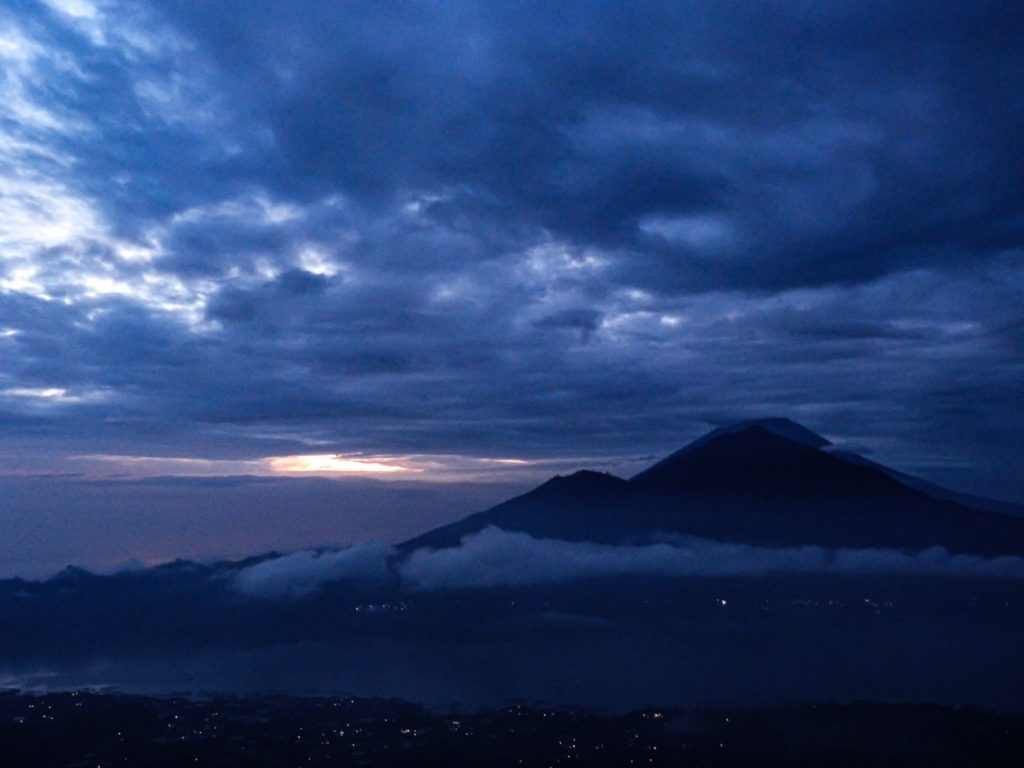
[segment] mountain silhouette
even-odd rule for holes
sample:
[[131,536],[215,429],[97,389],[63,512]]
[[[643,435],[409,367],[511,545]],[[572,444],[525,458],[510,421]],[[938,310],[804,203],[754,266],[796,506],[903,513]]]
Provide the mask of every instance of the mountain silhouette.
[[735,432],[728,431],[683,449],[633,478],[632,483],[648,488],[693,493],[768,496],[829,496],[838,493],[860,497],[906,492],[906,488],[887,475],[865,466],[857,466],[836,458],[805,441],[790,438],[756,424]]
[[436,529],[400,545],[401,549],[410,550],[425,546],[436,548],[456,546],[464,536],[492,526],[511,531],[523,531],[540,538],[557,538],[571,540],[616,541],[628,537],[636,525],[630,521],[630,510],[636,501],[636,489],[630,482],[606,473],[583,470],[568,476],[556,476],[530,492],[502,503],[488,510]]
[[405,551],[421,547],[456,547],[464,536],[491,526],[544,538],[611,543],[638,542],[679,535],[768,546],[878,547],[919,550],[939,545],[955,553],[992,554],[1024,554],[1024,519],[1001,513],[999,503],[956,494],[853,455],[829,451],[830,441],[786,418],[749,421],[714,430],[628,480],[590,470],[556,477],[527,493],[459,521],[428,532],[400,546]]

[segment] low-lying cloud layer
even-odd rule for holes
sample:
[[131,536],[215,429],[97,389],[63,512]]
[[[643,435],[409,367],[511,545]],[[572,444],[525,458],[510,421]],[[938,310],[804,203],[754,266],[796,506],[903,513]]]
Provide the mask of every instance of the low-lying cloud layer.
[[392,547],[369,544],[329,553],[300,552],[244,569],[235,576],[235,585],[246,594],[271,598],[309,595],[330,581],[381,579],[390,571],[408,590],[421,591],[534,585],[625,576],[710,577],[811,573],[846,575],[911,575],[979,578],[1024,579],[1024,558],[1012,556],[991,558],[951,553],[940,546],[916,552],[877,548],[832,550],[814,546],[770,548],[689,538],[646,545],[614,545],[533,538],[528,535],[491,528],[466,537],[459,547],[439,550],[419,549],[402,558]]
[[313,593],[326,583],[336,581],[367,582],[376,583],[385,582],[391,575],[387,560],[393,555],[393,548],[386,544],[375,542],[367,542],[336,551],[302,551],[264,561],[244,569],[237,573],[234,580],[235,587],[244,594],[266,597],[300,597]]

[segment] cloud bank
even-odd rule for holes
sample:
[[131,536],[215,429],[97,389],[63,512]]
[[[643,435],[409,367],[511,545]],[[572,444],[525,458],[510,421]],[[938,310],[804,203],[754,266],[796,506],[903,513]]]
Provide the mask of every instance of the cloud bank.
[[459,547],[439,550],[419,549],[401,559],[393,548],[378,544],[361,545],[331,553],[300,552],[244,569],[235,576],[235,585],[246,594],[273,598],[306,596],[332,581],[373,579],[380,582],[390,570],[408,590],[421,591],[526,586],[625,576],[701,577],[758,576],[774,574],[903,575],[972,578],[1024,579],[1024,558],[1013,556],[991,558],[951,553],[940,546],[913,553],[890,549],[827,549],[815,546],[770,548],[689,538],[646,545],[614,545],[533,538],[526,534],[490,528],[464,538]]
[[872,445],[876,458],[975,490],[1024,500],[1024,367],[1022,155],[1024,11],[1004,2],[720,3],[523,2],[327,4],[319,0],[172,2],[22,0],[0,8],[0,424],[0,460],[48,468],[64,454],[186,456],[230,460],[297,454],[448,454],[529,458],[603,454],[613,460],[669,451],[721,422],[773,414],[794,417],[833,437]]
[[238,591],[246,595],[273,598],[295,598],[310,595],[327,583],[341,581],[378,584],[387,581],[390,576],[388,559],[393,553],[391,546],[378,542],[367,542],[337,551],[302,551],[267,560],[239,571],[234,577],[233,584]]

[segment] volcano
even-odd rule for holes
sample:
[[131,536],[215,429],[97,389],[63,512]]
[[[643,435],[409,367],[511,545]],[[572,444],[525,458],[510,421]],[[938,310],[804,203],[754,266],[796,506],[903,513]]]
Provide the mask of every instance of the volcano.
[[434,529],[401,545],[407,551],[421,547],[444,548],[457,546],[463,537],[491,526],[536,537],[607,543],[634,543],[683,536],[766,546],[880,547],[913,550],[941,546],[954,553],[993,555],[1024,555],[1024,518],[1011,514],[1013,507],[945,490],[850,453],[832,451],[829,440],[786,418],[742,422],[712,431],[628,480],[588,470],[553,478],[530,492],[449,525]]

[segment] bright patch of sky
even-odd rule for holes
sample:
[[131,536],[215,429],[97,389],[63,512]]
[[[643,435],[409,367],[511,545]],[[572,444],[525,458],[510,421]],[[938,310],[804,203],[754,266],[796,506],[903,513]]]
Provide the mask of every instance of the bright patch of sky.
[[[161,238],[168,225],[154,219],[133,235],[122,234],[120,223],[112,219],[100,189],[81,176],[98,147],[106,143],[104,115],[85,108],[110,67],[122,67],[128,80],[135,81],[134,91],[113,92],[109,109],[130,109],[132,104],[154,120],[188,123],[189,130],[208,126],[208,95],[181,92],[183,80],[200,83],[197,66],[186,61],[191,47],[139,7],[128,10],[109,3],[93,3],[82,0],[48,0],[54,24],[46,24],[46,17],[29,23],[8,12],[0,12],[0,216],[0,290],[73,304],[120,296],[154,311],[166,312],[191,325],[199,326],[209,283],[137,267],[151,262],[163,253]],[[269,206],[266,215],[273,219],[284,209]],[[136,119],[130,113],[120,117],[127,122]],[[178,120],[179,113],[188,113],[189,120]]]

